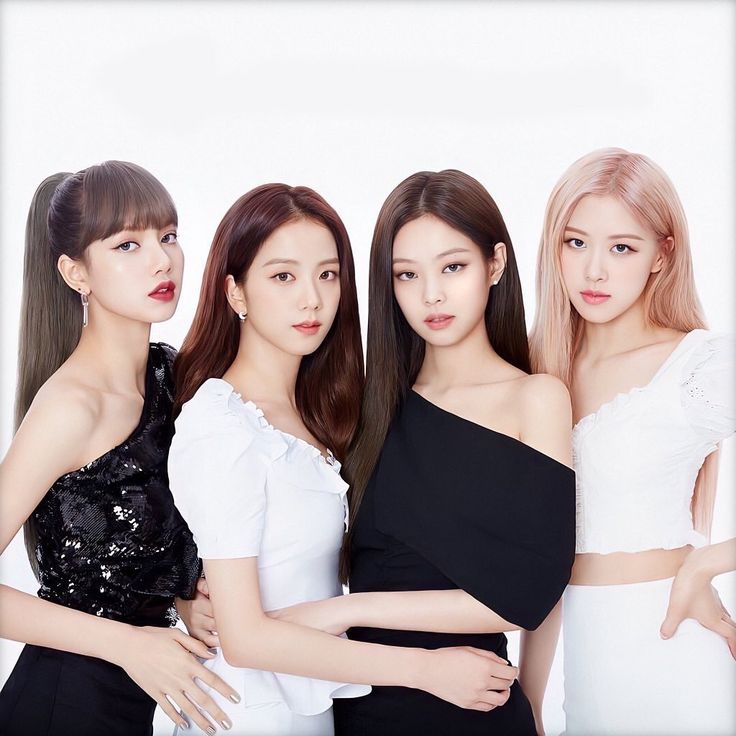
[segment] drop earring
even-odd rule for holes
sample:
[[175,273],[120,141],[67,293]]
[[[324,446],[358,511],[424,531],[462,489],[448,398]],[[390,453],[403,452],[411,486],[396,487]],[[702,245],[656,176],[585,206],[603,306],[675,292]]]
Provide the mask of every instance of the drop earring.
[[88,325],[88,295],[80,290],[80,295],[83,312],[82,319],[82,326],[84,327]]

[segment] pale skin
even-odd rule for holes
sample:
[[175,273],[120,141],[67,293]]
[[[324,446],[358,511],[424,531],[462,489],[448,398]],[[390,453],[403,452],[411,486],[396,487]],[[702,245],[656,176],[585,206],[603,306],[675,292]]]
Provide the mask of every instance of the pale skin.
[[[394,285],[396,298],[411,327],[426,340],[426,357],[413,389],[447,411],[517,439],[569,466],[571,413],[567,389],[558,379],[545,375],[530,376],[498,357],[489,342],[483,319],[489,288],[504,275],[505,244],[497,243],[492,259],[486,260],[477,244],[435,217],[424,216],[403,226],[394,240]],[[358,593],[270,612],[280,623],[291,622],[337,635],[354,626],[455,633],[494,633],[519,629],[462,590]],[[557,607],[535,632],[524,632],[520,668],[520,680],[533,707],[539,733],[543,733],[541,716],[542,700],[559,632],[559,611]],[[198,601],[190,605],[194,633],[212,637],[214,629],[223,635],[223,623],[218,613],[216,627],[203,583]],[[425,322],[426,317],[439,313],[453,315],[450,326],[434,331]],[[210,593],[214,583],[208,575]],[[355,646],[371,646],[354,641]],[[538,421],[544,412],[545,422]],[[207,638],[214,645],[216,638]]]
[[[662,269],[673,246],[672,238],[659,238],[651,228],[637,219],[620,200],[612,196],[586,196],[573,210],[565,232],[561,253],[561,271],[570,302],[584,320],[582,340],[574,360],[571,393],[575,422],[594,412],[617,395],[647,385],[684,336],[681,331],[647,324],[644,306],[645,287],[652,275]],[[672,636],[684,618],[693,618],[725,638],[732,654],[736,659],[736,625],[723,606],[711,581],[716,574],[733,570],[736,557],[736,539],[695,550],[688,546],[670,550],[651,550],[637,553],[577,554],[571,583],[585,585],[622,584],[675,577],[668,610],[660,631],[664,638]],[[593,291],[609,296],[599,303],[588,303],[582,294]]]
[[[0,465],[0,548],[3,552],[54,482],[63,475],[81,467],[123,442],[138,424],[143,404],[151,322],[167,320],[174,312],[182,280],[183,256],[174,225],[158,230],[125,231],[91,243],[80,261],[62,255],[57,266],[69,288],[89,296],[89,321],[74,352],[40,389]],[[209,659],[211,655],[203,643],[175,628],[137,627],[74,610],[2,585],[0,589],[0,637],[104,659],[122,667],[143,690],[153,697],[175,724],[185,723],[167,698],[204,730],[212,727],[193,705],[192,700],[221,723],[228,723],[225,714],[194,681],[195,676],[227,697],[238,697],[234,690],[199,663],[192,654]],[[175,299],[164,303],[148,296],[163,281],[172,281],[176,287]]]
[[[268,615],[261,606],[257,557],[204,561],[210,607],[197,619],[211,637],[217,620],[217,640],[230,665],[287,673],[341,682],[404,686],[423,689],[464,708],[487,711],[506,702],[516,670],[494,654],[466,646],[433,651],[356,642],[335,636],[302,623]],[[229,276],[224,286],[232,311],[248,315],[242,324],[238,356],[222,377],[240,393],[256,403],[265,413],[270,424],[317,447],[324,455],[327,450],[305,427],[296,407],[295,390],[301,357],[316,351],[331,327],[340,300],[339,266],[335,241],[328,229],[314,221],[302,219],[280,226],[263,243],[242,283]],[[294,327],[303,322],[320,324],[314,334],[305,334]]]

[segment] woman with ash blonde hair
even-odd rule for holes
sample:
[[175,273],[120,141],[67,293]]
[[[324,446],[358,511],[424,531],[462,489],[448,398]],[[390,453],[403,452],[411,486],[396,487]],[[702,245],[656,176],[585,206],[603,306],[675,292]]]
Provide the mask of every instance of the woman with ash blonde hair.
[[734,733],[736,669],[723,639],[736,657],[736,627],[710,582],[716,574],[734,569],[735,540],[708,546],[716,489],[718,443],[734,432],[733,337],[708,331],[695,288],[687,224],[682,205],[668,176],[647,157],[613,148],[594,151],[573,163],[556,185],[547,204],[538,260],[537,312],[530,343],[533,370],[559,376],[570,388],[574,413],[573,452],[578,488],[576,562],[563,605],[566,734],[717,734]]

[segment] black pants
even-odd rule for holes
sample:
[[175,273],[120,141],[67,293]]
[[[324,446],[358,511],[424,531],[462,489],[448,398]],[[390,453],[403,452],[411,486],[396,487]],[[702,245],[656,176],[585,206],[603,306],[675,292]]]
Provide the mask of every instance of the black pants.
[[153,732],[152,722],[156,703],[119,667],[100,659],[26,644],[0,695],[0,736],[151,736]]

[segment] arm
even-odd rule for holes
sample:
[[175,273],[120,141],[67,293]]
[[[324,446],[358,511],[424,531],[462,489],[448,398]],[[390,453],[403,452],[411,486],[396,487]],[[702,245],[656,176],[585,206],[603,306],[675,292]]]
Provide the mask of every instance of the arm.
[[[208,724],[182,693],[185,689],[219,721],[226,717],[210,697],[191,683],[195,675],[227,696],[235,692],[195,660],[189,652],[207,658],[212,656],[203,644],[175,629],[139,628],[80,612],[1,585],[0,590],[0,635],[4,638],[100,658],[120,666],[156,701],[175,723],[183,722],[166,696],[167,692],[182,710],[205,729]],[[4,550],[54,482],[61,475],[82,465],[86,439],[93,433],[97,417],[86,393],[65,386],[62,398],[45,395],[43,388],[17,433],[0,468],[0,551]]]
[[521,635],[520,657],[519,662],[520,675],[519,680],[523,690],[532,705],[538,736],[543,736],[544,732],[542,716],[542,709],[544,696],[559,637],[561,622],[561,602],[559,602],[541,625],[535,631],[523,631]]
[[725,638],[732,655],[736,660],[736,624],[723,605],[711,580],[717,575],[736,570],[736,538],[696,549],[690,553],[680,568],[673,582],[667,613],[660,630],[662,638],[667,639],[674,635],[681,622],[686,618],[693,618],[702,625]]
[[235,559],[204,559],[204,566],[224,657],[232,665],[343,682],[401,686],[421,689],[462,707],[486,711],[506,701],[516,670],[491,653],[466,647],[433,650],[387,646],[353,641],[287,622],[272,619],[262,611],[256,557]]

